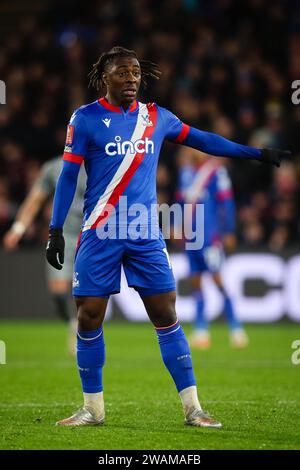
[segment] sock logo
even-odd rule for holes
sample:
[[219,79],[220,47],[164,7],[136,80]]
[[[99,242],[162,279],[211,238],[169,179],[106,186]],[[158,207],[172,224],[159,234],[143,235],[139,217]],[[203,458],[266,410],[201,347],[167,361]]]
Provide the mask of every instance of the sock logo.
[[190,359],[191,359],[191,355],[189,354],[184,354],[186,355],[179,356],[178,355],[177,360]]

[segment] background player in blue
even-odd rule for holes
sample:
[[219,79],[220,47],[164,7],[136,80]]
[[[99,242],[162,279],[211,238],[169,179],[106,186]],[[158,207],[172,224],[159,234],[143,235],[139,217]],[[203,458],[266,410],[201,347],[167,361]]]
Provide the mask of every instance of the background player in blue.
[[204,298],[202,288],[202,274],[209,271],[224,299],[224,309],[230,329],[230,339],[233,347],[242,348],[248,345],[248,338],[240,322],[235,313],[233,305],[223,283],[220,271],[224,256],[224,247],[226,252],[234,251],[235,244],[235,206],[230,178],[226,168],[218,159],[211,158],[207,155],[191,149],[187,150],[186,161],[179,171],[179,186],[178,197],[181,202],[189,204],[204,204],[204,246],[199,250],[186,250],[190,267],[191,281],[196,308],[196,317],[194,325],[194,330],[189,340],[190,345],[195,348],[204,349],[209,348],[211,341],[205,311]]
[[[93,67],[89,82],[100,92],[103,86],[107,91],[104,97],[78,109],[71,118],[67,134],[63,168],[57,185],[46,253],[49,263],[58,269],[62,267],[64,252],[63,225],[74,195],[80,164],[84,162],[87,175],[82,232],[75,261],[73,289],[78,311],[77,359],[84,397],[84,407],[69,418],[58,421],[60,425],[75,425],[102,424],[105,418],[102,378],[102,371],[105,360],[105,346],[102,325],[109,296],[120,290],[120,272],[123,265],[129,286],[138,291],[156,331],[163,361],[174,381],[182,403],[185,416],[185,424],[218,428],[222,425],[202,410],[198,398],[196,384],[188,342],[176,316],[175,305],[176,292],[174,278],[162,235],[147,234],[147,228],[158,214],[151,210],[156,201],[156,171],[161,145],[165,139],[184,144],[215,155],[257,159],[278,165],[285,152],[278,150],[261,150],[233,143],[219,136],[201,131],[184,124],[170,112],[154,103],[144,104],[136,100],[141,81],[145,82],[150,77],[159,78],[160,73],[156,65],[147,61],[138,60],[135,52],[118,47],[101,55]],[[135,203],[143,204],[147,214],[143,220],[143,238],[124,237],[124,222],[127,217],[127,229],[133,217],[131,209]],[[123,233],[114,239],[99,235],[104,225],[108,224],[111,216],[124,221],[115,225]],[[128,211],[121,207],[121,197],[126,197]],[[126,347],[124,347],[124,366],[126,367]]]

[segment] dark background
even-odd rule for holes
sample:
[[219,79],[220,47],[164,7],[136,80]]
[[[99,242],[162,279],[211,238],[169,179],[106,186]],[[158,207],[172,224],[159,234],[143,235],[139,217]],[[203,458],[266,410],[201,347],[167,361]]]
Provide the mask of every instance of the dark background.
[[[275,170],[255,162],[232,161],[228,163],[234,186],[238,207],[238,235],[240,244],[247,246],[266,246],[276,251],[298,241],[299,235],[300,107],[291,104],[291,82],[300,78],[300,1],[234,0],[187,0],[69,1],[3,0],[0,5],[0,78],[7,84],[7,104],[0,107],[0,239],[11,224],[18,206],[26,195],[43,162],[63,152],[66,124],[74,109],[98,97],[88,86],[87,74],[101,53],[118,44],[135,49],[139,57],[157,61],[163,72],[162,79],[156,83],[151,83],[141,98],[157,102],[170,109],[186,122],[201,129],[213,131],[244,144],[291,149],[293,153],[292,163]],[[158,175],[158,192],[160,202],[173,202],[176,183],[178,146],[164,145]],[[49,207],[45,209],[25,238],[23,244],[35,246],[46,239],[49,214]]]
[[[238,142],[259,147],[278,147],[292,150],[292,159],[278,169],[252,162],[230,160],[226,162],[232,178],[237,205],[237,230],[239,249],[266,249],[276,253],[298,245],[300,229],[299,193],[300,185],[300,107],[291,103],[292,82],[300,79],[300,1],[236,0],[108,0],[87,2],[66,0],[39,1],[35,0],[2,0],[0,4],[0,79],[5,81],[7,88],[7,105],[0,105],[0,249],[2,236],[12,224],[18,208],[38,174],[41,164],[63,152],[67,122],[74,109],[98,97],[88,86],[87,74],[101,53],[116,45],[134,49],[139,57],[157,62],[163,72],[161,80],[150,84],[142,93],[141,100],[154,101],[168,108],[189,124],[204,130],[213,131]],[[17,290],[20,300],[35,286],[36,306],[30,305],[31,312],[40,311],[45,292],[43,247],[47,238],[51,202],[50,200],[21,242],[21,251],[11,254],[1,253],[1,291],[5,290],[5,313]],[[158,173],[158,194],[160,202],[174,202],[178,168],[182,150],[179,146],[167,144],[163,147]],[[45,311],[49,310],[48,300],[44,300]],[[15,283],[6,284],[15,277]]]

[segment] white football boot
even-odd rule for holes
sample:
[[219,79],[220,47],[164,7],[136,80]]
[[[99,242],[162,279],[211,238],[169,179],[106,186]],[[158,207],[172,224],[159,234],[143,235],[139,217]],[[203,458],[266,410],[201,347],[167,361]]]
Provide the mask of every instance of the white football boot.
[[74,426],[95,425],[100,425],[104,424],[104,416],[99,417],[101,418],[96,418],[89,410],[84,407],[80,409],[74,414],[68,418],[61,420],[56,423],[56,425],[63,426]]
[[215,420],[206,412],[202,410],[199,410],[195,409],[186,416],[185,420],[185,424],[197,427],[201,427],[214,428],[220,429],[223,425],[221,423]]
[[209,349],[211,345],[211,340],[210,333],[206,330],[202,330],[198,329],[193,332],[192,333],[189,338],[189,343],[190,347],[195,349],[204,350]]
[[249,341],[248,337],[246,333],[242,328],[237,328],[239,329],[233,329],[230,333],[230,342],[231,346],[235,349],[242,349],[247,347],[249,343]]

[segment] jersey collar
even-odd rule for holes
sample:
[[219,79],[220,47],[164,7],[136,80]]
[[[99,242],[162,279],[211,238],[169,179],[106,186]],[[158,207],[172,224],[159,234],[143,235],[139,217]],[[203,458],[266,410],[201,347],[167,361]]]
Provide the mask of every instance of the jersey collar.
[[[124,112],[123,108],[118,106],[113,105],[108,102],[105,97],[103,97],[98,100],[98,101],[102,106],[110,111],[119,113]],[[136,99],[127,111],[132,112],[136,110],[138,104]]]

